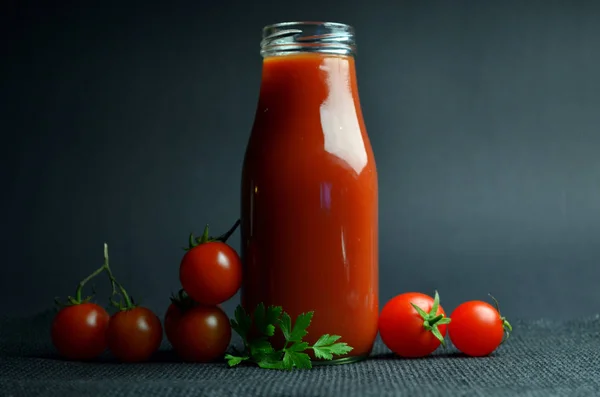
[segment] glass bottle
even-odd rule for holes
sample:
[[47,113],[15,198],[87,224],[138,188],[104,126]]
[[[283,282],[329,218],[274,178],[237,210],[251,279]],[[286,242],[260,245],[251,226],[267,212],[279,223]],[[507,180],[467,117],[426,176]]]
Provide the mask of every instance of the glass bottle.
[[255,118],[244,159],[241,189],[241,224],[243,273],[242,304],[249,313],[260,303],[280,306],[294,319],[299,313],[315,311],[305,340],[312,344],[323,334],[335,334],[354,348],[349,354],[327,363],[351,362],[369,356],[377,333],[378,307],[378,186],[376,166],[360,105],[355,66],[355,48],[354,29],[346,24],[318,22],[287,22],[264,27],[261,54],[263,58],[262,79]]

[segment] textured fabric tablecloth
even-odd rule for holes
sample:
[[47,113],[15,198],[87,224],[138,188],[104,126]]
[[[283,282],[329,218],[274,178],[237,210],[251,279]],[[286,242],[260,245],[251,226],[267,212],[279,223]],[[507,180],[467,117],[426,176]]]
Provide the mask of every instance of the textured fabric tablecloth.
[[82,363],[63,361],[54,354],[49,337],[51,312],[28,319],[0,319],[0,396],[161,396],[238,396],[242,397],[265,396],[271,397],[286,396],[384,397],[391,396],[600,396],[600,316],[569,322],[535,321],[514,321],[514,334],[493,356],[482,358],[469,358],[459,355],[454,348],[440,349],[431,357],[411,360],[395,358],[378,342],[371,359],[355,364],[319,367],[306,371],[281,372],[245,367],[229,369],[222,363],[208,365],[179,363],[168,351],[166,343],[153,362],[141,364],[119,364],[106,359],[98,363]]

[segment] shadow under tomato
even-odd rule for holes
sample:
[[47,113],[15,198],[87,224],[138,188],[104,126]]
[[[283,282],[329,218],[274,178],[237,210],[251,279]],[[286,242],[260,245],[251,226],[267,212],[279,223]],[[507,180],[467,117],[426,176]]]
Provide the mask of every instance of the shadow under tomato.
[[[379,360],[395,360],[402,361],[407,360],[416,361],[420,360],[461,359],[483,359],[495,356],[495,351],[492,355],[484,357],[470,357],[456,350],[437,352],[428,356],[415,358],[408,358],[399,356],[391,352],[379,353],[371,355],[368,359],[362,361]],[[44,351],[44,352],[25,354],[26,355],[15,353],[7,356],[52,360],[72,363],[103,364],[123,364],[115,358],[108,352],[103,353],[100,357],[92,360],[71,360],[60,356],[57,352],[51,351]],[[167,364],[179,363],[184,364],[219,364],[226,365],[225,358],[220,358],[210,363],[196,363],[184,361],[171,348],[163,348],[154,354],[150,359],[139,364],[149,363],[160,364],[162,363]],[[227,352],[235,354],[235,349],[240,347],[234,346]],[[137,363],[126,363],[129,365],[134,365]]]
[[[99,364],[123,364],[122,362],[112,356],[107,352],[103,354],[99,357],[91,360],[72,360],[62,357],[56,352],[46,352],[34,354],[20,355],[15,354],[14,356],[29,358],[52,360],[72,363]],[[197,364],[205,364],[203,363],[199,363],[187,362],[183,360],[172,350],[168,349],[156,351],[147,361],[136,363],[126,363],[127,365],[144,364],[170,364],[174,363]],[[206,364],[225,364],[225,360],[222,358]]]
[[409,360],[413,361],[424,360],[449,359],[459,359],[472,358],[460,352],[446,352],[438,353],[422,357],[410,358],[406,357],[402,357],[390,352],[391,353],[386,353],[374,355],[369,358],[372,360]]

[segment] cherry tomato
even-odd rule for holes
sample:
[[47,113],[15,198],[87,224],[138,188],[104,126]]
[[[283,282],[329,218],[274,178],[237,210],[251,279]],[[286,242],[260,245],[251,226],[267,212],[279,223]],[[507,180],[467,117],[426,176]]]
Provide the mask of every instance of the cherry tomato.
[[166,335],[173,348],[177,339],[176,334],[176,329],[181,318],[184,312],[199,304],[193,300],[185,290],[180,289],[177,294],[171,295],[171,302],[165,314],[164,321],[164,326]]
[[216,306],[196,306],[196,307],[186,310],[179,320],[176,330],[176,340],[175,344],[177,353],[183,360],[193,362],[210,362],[224,355],[229,345],[232,333],[230,323],[228,317],[222,309]]
[[148,360],[158,349],[162,340],[162,334],[163,332],[160,320],[152,311],[146,308],[138,306],[115,313],[111,318],[107,332],[108,348],[115,357],[121,361],[126,362],[139,362]]
[[82,303],[64,307],[60,310],[54,318],[51,329],[51,338],[54,345],[60,354],[64,357],[73,360],[89,360],[97,357],[106,350],[107,345],[106,336],[106,331],[109,324],[110,316],[104,308],[94,303]]
[[500,314],[499,311],[487,302],[474,300],[462,303],[455,309],[451,315],[451,322],[448,327],[448,332],[451,340],[457,349],[469,356],[485,356],[490,354],[497,349],[503,340],[505,332],[505,327],[507,331],[513,330],[510,325]]
[[[438,348],[442,342],[437,338],[432,330],[427,328],[426,320],[432,320],[437,317],[439,323],[433,326],[439,331],[439,335],[443,338],[446,333],[446,325],[449,320],[445,316],[445,312],[440,304],[435,313],[430,313],[434,305],[434,298],[421,293],[411,292],[398,295],[386,303],[379,317],[379,333],[385,345],[396,354],[403,357],[420,357],[427,356]],[[425,319],[410,303],[417,306],[428,314]]]
[[184,289],[194,301],[206,305],[214,305],[225,302],[235,295],[241,286],[242,271],[240,258],[234,249],[225,243],[217,241],[212,241],[197,245],[189,250],[184,256],[180,265],[180,281]]

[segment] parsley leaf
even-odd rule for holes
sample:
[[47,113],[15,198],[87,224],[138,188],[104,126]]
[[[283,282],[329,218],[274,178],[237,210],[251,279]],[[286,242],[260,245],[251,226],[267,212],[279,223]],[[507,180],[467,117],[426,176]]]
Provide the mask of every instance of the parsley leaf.
[[294,351],[288,349],[285,354],[283,362],[284,366],[284,369],[290,370],[295,367],[299,369],[312,369],[312,364],[310,358],[308,354]]
[[225,359],[230,367],[236,366],[237,365],[244,361],[249,359],[249,357],[247,356],[234,356],[230,354],[225,354]]
[[249,343],[248,343],[250,350],[250,354],[254,357],[268,355],[274,351],[274,349],[269,341],[265,339],[258,339]]
[[326,334],[321,336],[317,342],[312,346],[316,358],[319,358],[327,360],[332,360],[334,354],[336,355],[340,355],[347,354],[354,349],[346,343],[342,342],[334,343],[342,337],[336,335],[332,335]]
[[323,334],[319,339],[313,346],[313,347],[317,347],[326,346],[334,343],[341,338],[340,336],[336,335]]
[[239,304],[236,309],[234,314],[235,320],[231,318],[230,322],[232,329],[246,342],[247,335],[250,329],[252,324],[252,320],[250,316],[246,312],[244,308]]
[[254,319],[256,326],[258,330],[262,335],[269,336],[273,336],[275,332],[275,324],[277,320],[281,315],[282,311],[281,307],[274,306],[270,306],[266,309],[263,303],[260,303],[257,307],[254,313]]
[[285,369],[284,367],[284,363],[283,361],[263,360],[264,361],[260,361],[256,364],[261,368],[266,369],[275,369],[280,370]]
[[296,342],[288,348],[285,350],[288,350],[296,352],[302,352],[309,348],[310,347],[308,343],[309,342]]
[[314,312],[309,312],[298,315],[294,325],[293,329],[289,338],[285,338],[289,341],[298,342],[296,341],[301,341],[303,337],[307,335],[308,333],[307,329],[311,322]]
[[[348,353],[353,349],[344,342],[338,342],[340,336],[326,334],[320,337],[313,346],[302,340],[308,333],[308,329],[314,315],[312,311],[298,315],[293,325],[291,317],[280,306],[267,306],[260,302],[251,316],[239,305],[236,309],[234,317],[231,321],[231,325],[234,331],[239,334],[244,343],[244,351],[224,355],[229,367],[235,366],[245,361],[252,362],[261,368],[282,370],[303,369],[312,369],[311,357],[305,351],[312,349],[316,358],[330,360],[336,355],[343,355]],[[286,340],[282,349],[278,350],[274,348],[269,339],[274,335],[277,326]],[[250,338],[250,329],[255,329],[258,333],[257,337]]]
[[285,312],[283,312],[280,318],[279,320],[278,318],[277,324],[282,332],[286,340],[289,340],[291,336],[291,331],[292,327],[291,322],[291,317]]

